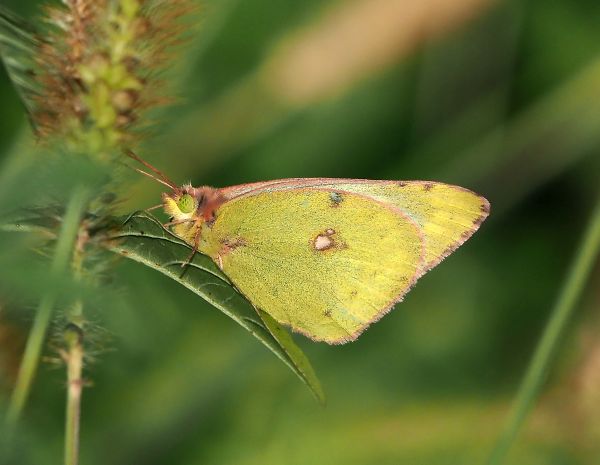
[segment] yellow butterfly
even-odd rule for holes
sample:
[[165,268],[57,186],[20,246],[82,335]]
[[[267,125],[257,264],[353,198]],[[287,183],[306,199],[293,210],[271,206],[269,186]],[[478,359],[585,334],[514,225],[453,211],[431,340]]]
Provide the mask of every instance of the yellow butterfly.
[[162,206],[172,220],[166,225],[195,250],[209,256],[253,305],[267,313],[278,322],[317,341],[338,344],[354,340],[371,324],[390,311],[422,276],[455,250],[474,233],[489,214],[490,206],[486,199],[464,188],[436,182],[416,181],[379,181],[355,179],[299,178],[246,184],[224,188],[176,186],[158,170],[134,155],[130,155],[159,175],[159,181],[171,188],[171,192],[164,193]]

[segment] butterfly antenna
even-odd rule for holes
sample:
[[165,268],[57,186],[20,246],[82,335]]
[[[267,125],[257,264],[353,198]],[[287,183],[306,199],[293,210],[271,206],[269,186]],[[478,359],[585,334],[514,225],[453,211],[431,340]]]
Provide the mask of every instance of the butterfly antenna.
[[167,176],[155,167],[138,156],[131,150],[128,149],[124,151],[126,155],[149,169],[159,177],[157,178],[144,171],[134,168],[134,169],[140,173],[150,177],[176,191],[178,188]]
[[126,164],[126,166],[127,166],[135,171],[152,179],[172,189],[172,190],[176,190],[177,189],[174,185],[163,180],[154,175],[140,169],[131,166]]
[[155,210],[159,208],[163,207],[163,204],[160,204],[153,206],[145,209],[146,212],[147,210],[147,212]]

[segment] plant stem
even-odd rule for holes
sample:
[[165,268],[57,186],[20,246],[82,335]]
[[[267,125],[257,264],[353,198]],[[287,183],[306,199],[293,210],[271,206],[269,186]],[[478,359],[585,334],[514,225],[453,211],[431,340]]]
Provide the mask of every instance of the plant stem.
[[[56,292],[50,291],[41,299],[38,309],[25,349],[14,390],[9,403],[6,421],[11,430],[18,420],[28,397],[37,369],[43,344],[54,306],[58,296]],[[74,190],[67,206],[63,222],[58,237],[50,269],[50,273],[55,276],[63,274],[67,270],[69,262],[73,252],[73,247],[78,230],[81,217],[84,211],[88,195],[87,190],[81,186]]]
[[83,333],[77,325],[69,324],[65,331],[64,335],[68,346],[68,351],[66,355],[68,388],[67,393],[65,432],[65,465],[77,465],[79,461],[79,448],[82,384],[83,355],[84,353],[82,341],[83,337]]
[[[67,367],[67,397],[65,421],[65,465],[77,465],[79,461],[81,402],[83,383],[82,375],[84,352],[83,341],[84,335],[83,302],[79,300],[74,303],[67,313],[68,323],[63,335],[68,350],[64,356]],[[87,238],[87,231],[82,225],[74,250],[72,265],[72,269],[75,279],[79,281],[83,280],[83,270],[85,254],[85,245]]]
[[546,379],[549,367],[555,353],[562,334],[574,310],[577,300],[583,289],[597,257],[600,251],[600,197],[583,238],[578,252],[572,264],[564,285],[552,311],[550,319],[539,342],[523,380],[514,403],[511,415],[488,461],[488,465],[500,465],[504,460],[511,446],[514,442]]

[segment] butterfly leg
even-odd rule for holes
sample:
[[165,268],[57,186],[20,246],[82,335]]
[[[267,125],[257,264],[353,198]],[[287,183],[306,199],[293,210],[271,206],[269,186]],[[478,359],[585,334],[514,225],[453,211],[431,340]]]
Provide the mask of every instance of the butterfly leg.
[[184,275],[187,270],[188,265],[190,264],[198,250],[201,228],[198,228],[198,229],[194,237],[194,244],[192,252],[182,264],[181,267],[183,268],[183,272],[181,273],[180,278]]
[[167,229],[171,226],[187,223],[197,221],[193,218],[189,218],[187,219],[178,220],[174,221],[170,221],[166,223],[162,224],[162,226],[166,229]]

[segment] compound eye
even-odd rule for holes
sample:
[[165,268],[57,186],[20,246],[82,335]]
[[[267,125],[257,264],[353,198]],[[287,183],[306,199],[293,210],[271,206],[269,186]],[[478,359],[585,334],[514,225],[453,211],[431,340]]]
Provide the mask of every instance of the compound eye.
[[191,195],[187,194],[183,194],[177,202],[177,205],[180,211],[185,214],[190,213],[192,213],[195,208],[195,204],[194,199]]

